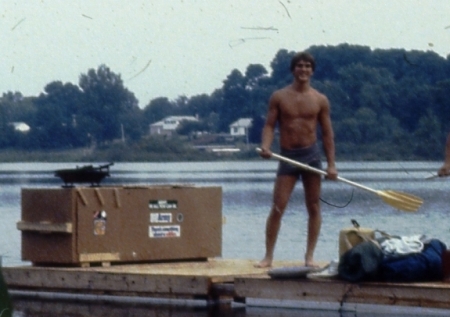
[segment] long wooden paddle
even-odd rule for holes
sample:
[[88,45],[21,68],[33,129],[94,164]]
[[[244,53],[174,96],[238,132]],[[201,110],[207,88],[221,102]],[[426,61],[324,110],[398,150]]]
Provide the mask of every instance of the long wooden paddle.
[[445,177],[449,177],[450,175],[444,175],[440,176],[437,174],[432,174],[432,175],[425,178],[425,179],[429,180],[427,179],[433,179],[441,177],[441,178]]
[[[423,200],[419,197],[409,194],[401,192],[390,190],[376,190],[358,183],[349,180],[339,176],[338,175],[337,180],[378,195],[384,202],[392,206],[397,209],[405,211],[417,211],[422,204],[423,204]],[[311,172],[321,175],[325,176],[328,174],[324,171],[288,158],[282,156],[274,153],[272,153],[272,157]],[[261,152],[261,148],[256,148],[257,152]]]

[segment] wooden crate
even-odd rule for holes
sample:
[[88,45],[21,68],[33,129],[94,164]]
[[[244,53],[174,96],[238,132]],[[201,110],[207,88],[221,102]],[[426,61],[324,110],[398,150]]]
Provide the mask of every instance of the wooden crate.
[[88,267],[91,263],[107,266],[114,262],[135,262],[198,259],[221,256],[222,246],[222,191],[220,187],[148,186],[150,187],[107,187],[95,188],[89,187],[41,189],[22,189],[22,219],[17,223],[17,227],[22,233],[22,259],[38,265],[55,264],[75,264]]

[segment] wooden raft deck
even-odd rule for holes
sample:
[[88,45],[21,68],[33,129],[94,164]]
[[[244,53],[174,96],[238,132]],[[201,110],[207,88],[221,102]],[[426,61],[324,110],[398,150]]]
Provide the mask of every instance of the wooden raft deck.
[[331,278],[311,278],[292,280],[274,280],[267,276],[258,276],[236,277],[234,281],[235,294],[237,298],[244,298],[247,306],[296,308],[307,309],[321,309],[339,311],[381,311],[406,310],[413,308],[445,310],[446,316],[450,315],[450,283],[437,282],[431,283],[349,283],[342,280]]
[[[70,293],[105,296],[119,296],[138,299],[143,297],[178,299],[192,299],[205,301],[209,304],[224,300],[230,303],[243,303],[249,306],[284,307],[309,309],[354,310],[363,305],[382,306],[393,308],[410,307],[450,310],[450,283],[413,283],[403,284],[381,283],[366,283],[354,284],[331,278],[315,278],[284,280],[271,279],[267,274],[267,269],[253,268],[254,260],[211,259],[207,261],[114,265],[107,267],[39,267],[33,266],[3,267],[2,272],[10,291]],[[301,265],[301,262],[287,261],[274,263],[274,267],[284,266]]]
[[[233,260],[209,259],[208,261],[190,262],[191,261],[139,264],[126,264],[106,266],[76,267],[21,266],[17,267],[3,267],[2,270],[4,278],[10,290],[20,290],[54,292],[114,295],[127,296],[216,300],[223,297],[234,298],[234,292],[233,282],[236,276],[266,275],[266,269],[253,268],[255,261],[247,260]],[[300,264],[293,262],[276,262],[278,266]]]

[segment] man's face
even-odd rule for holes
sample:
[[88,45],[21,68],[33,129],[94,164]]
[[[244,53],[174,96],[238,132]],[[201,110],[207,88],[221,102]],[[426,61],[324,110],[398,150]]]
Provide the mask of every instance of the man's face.
[[295,65],[295,67],[293,73],[296,80],[303,82],[309,80],[313,73],[312,66],[310,62],[302,60],[299,60]]

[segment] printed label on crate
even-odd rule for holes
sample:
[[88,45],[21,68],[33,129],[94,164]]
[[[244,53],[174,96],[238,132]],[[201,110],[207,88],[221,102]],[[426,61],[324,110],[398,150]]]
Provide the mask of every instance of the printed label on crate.
[[181,235],[181,229],[179,225],[162,225],[160,226],[149,226],[149,237],[152,238],[165,238],[180,237]]
[[98,236],[101,235],[105,235],[106,229],[106,220],[104,219],[94,219],[94,235]]
[[149,209],[173,209],[177,209],[178,207],[178,202],[175,200],[150,200],[149,203]]
[[150,223],[171,223],[172,221],[172,214],[170,213],[150,213]]

